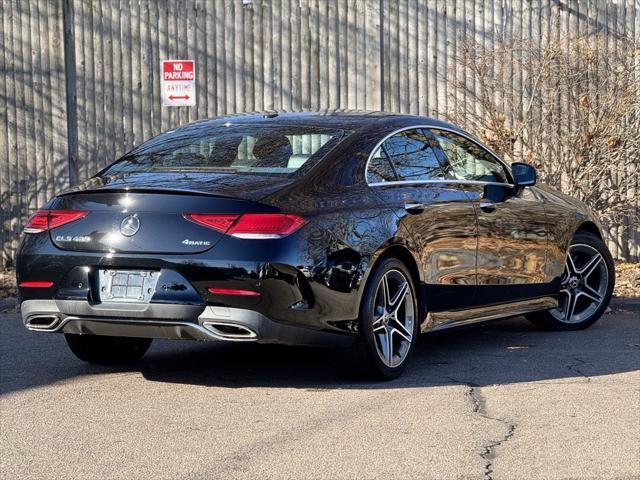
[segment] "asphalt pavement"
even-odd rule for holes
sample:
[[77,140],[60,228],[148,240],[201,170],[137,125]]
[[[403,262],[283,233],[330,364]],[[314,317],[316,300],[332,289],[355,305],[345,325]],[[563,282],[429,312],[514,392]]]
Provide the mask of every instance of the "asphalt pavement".
[[402,379],[381,383],[356,383],[344,376],[339,353],[332,350],[239,344],[156,341],[141,363],[127,370],[84,365],[68,351],[63,336],[25,331],[17,314],[0,314],[0,475],[1,479],[46,478],[152,479],[241,478],[342,479],[387,478],[410,479],[640,479],[640,301],[616,302],[612,311],[587,331],[560,333],[538,331],[522,317],[446,332],[422,336],[411,364]]

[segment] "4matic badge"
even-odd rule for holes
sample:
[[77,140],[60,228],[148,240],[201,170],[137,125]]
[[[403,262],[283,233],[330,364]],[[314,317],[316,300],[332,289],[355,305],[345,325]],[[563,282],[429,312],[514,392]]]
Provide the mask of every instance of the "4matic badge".
[[181,243],[184,245],[193,246],[207,246],[211,245],[211,241],[197,241],[188,239],[184,239]]

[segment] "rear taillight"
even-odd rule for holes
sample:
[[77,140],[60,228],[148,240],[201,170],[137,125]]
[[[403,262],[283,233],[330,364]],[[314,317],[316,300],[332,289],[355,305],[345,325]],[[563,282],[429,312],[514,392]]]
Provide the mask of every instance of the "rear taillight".
[[258,239],[281,238],[291,234],[300,228],[306,221],[301,217],[295,215],[283,214],[243,214],[231,227],[227,233],[232,236],[239,238],[250,239]]
[[85,211],[69,210],[38,210],[28,220],[24,230],[25,233],[40,233],[81,219],[87,216],[89,212]]
[[183,215],[186,219],[207,227],[237,238],[248,239],[276,239],[288,236],[296,231],[306,223],[305,219],[299,216],[290,214],[260,213],[251,213],[239,215],[219,214],[198,214],[192,213]]
[[210,214],[188,213],[183,215],[185,219],[209,228],[211,228],[222,233],[226,233],[229,228],[238,217],[238,215],[230,214]]

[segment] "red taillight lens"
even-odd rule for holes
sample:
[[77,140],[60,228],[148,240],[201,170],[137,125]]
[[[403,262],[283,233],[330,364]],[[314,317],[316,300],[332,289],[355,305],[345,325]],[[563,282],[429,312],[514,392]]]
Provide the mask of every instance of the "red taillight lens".
[[287,214],[244,214],[233,224],[227,233],[232,236],[245,239],[260,239],[281,238],[291,234],[297,230],[305,224],[306,220],[299,216]]
[[85,211],[69,210],[38,210],[28,220],[24,230],[25,233],[40,233],[69,223],[83,218],[87,216],[89,212]]
[[25,233],[39,233],[48,230],[48,212],[44,211],[36,211],[29,219],[24,229]]
[[293,233],[303,226],[307,221],[298,215],[286,214],[260,213],[241,214],[240,216],[231,214],[202,214],[191,213],[183,215],[186,219],[221,232],[238,238],[249,239],[275,239],[284,237]]
[[260,296],[259,292],[251,290],[240,289],[222,288],[218,288],[212,287],[207,289],[211,294],[224,295],[247,296]]
[[230,214],[210,214],[188,213],[183,215],[185,219],[204,226],[213,229],[222,233],[226,233],[229,228],[238,217],[238,215]]
[[19,287],[26,288],[49,288],[53,286],[53,282],[49,281],[28,281],[24,282],[20,282]]
[[89,212],[83,211],[49,211],[49,229],[53,229],[61,226],[81,219],[87,216]]

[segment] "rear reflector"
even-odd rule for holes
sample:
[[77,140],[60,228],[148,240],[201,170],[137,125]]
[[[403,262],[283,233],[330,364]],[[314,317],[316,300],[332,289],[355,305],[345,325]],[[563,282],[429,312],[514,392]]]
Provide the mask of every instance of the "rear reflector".
[[67,210],[38,210],[28,220],[24,230],[25,233],[40,233],[81,219],[87,216],[89,212],[85,211]]
[[306,223],[305,219],[299,216],[290,214],[262,213],[249,213],[240,215],[226,214],[210,214],[188,213],[183,215],[185,219],[189,220],[204,226],[237,238],[248,239],[278,239],[294,233]]
[[53,286],[53,282],[49,281],[28,281],[24,282],[20,282],[19,287],[26,288],[48,288],[52,286]]
[[222,288],[218,288],[212,287],[207,289],[211,294],[224,295],[248,296],[260,296],[259,292],[251,290],[240,289]]

